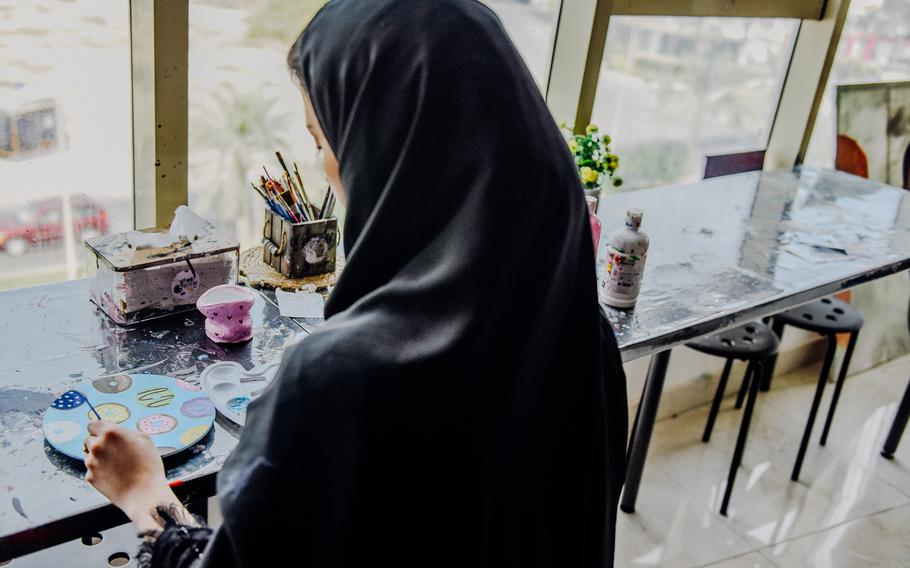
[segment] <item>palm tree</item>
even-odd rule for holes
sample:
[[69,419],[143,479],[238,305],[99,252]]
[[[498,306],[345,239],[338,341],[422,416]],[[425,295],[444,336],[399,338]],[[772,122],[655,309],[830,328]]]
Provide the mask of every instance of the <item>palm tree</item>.
[[252,228],[261,224],[262,202],[249,186],[249,182],[259,175],[261,165],[271,162],[275,150],[288,147],[287,127],[289,114],[277,112],[276,99],[265,97],[259,90],[240,91],[233,84],[221,83],[218,89],[206,92],[206,96],[191,108],[189,136],[192,150],[190,154],[190,184],[194,199],[193,207],[203,214],[215,220],[221,229],[233,233],[242,243],[257,240]]

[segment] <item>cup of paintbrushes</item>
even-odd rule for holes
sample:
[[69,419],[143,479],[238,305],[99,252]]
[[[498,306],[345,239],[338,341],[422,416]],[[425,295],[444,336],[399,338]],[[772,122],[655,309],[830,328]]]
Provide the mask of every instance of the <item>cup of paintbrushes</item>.
[[337,220],[333,215],[335,202],[333,193],[327,189],[320,208],[311,202],[295,162],[293,176],[280,153],[275,152],[282,171],[278,178],[274,177],[263,167],[264,176],[260,176],[258,182],[250,184],[266,203],[265,220],[263,232],[263,260],[284,275],[293,278],[324,274],[335,271],[335,260],[338,238]]
[[312,221],[294,222],[270,209],[266,209],[263,233],[263,261],[285,276],[292,278],[299,278],[334,272],[338,239],[338,227],[337,218],[317,219]]

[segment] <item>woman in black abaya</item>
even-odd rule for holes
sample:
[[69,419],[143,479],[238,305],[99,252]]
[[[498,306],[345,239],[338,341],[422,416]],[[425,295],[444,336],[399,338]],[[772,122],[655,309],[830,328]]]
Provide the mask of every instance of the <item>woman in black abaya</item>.
[[578,173],[534,81],[494,14],[475,0],[333,0],[320,11],[290,50],[289,64],[302,89],[310,129],[322,151],[332,190],[348,205],[344,236],[348,264],[326,306],[327,324],[285,353],[276,382],[250,406],[246,429],[217,479],[224,525],[213,531],[193,521],[167,487],[160,459],[147,437],[100,422],[93,424],[86,460],[89,480],[132,518],[145,536],[141,560],[151,566],[261,566],[281,560],[303,566],[599,567],[612,565],[616,507],[622,480],[626,430],[625,385],[615,338],[598,307],[590,230]]

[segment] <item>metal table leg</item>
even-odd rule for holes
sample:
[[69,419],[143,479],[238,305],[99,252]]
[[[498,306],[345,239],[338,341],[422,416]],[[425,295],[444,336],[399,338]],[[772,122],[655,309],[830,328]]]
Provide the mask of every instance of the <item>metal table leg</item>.
[[893,423],[883,447],[881,454],[884,458],[892,459],[902,435],[910,418],[910,381],[908,384],[899,406]]
[[[770,357],[765,365],[765,369],[763,372],[761,387],[761,392],[766,392],[770,390],[772,380],[778,356],[778,353],[776,353]],[[780,341],[782,341],[784,326],[785,325],[780,318],[773,318],[772,325],[772,330],[777,336]]]
[[650,441],[658,411],[659,404],[670,356],[672,350],[666,350],[652,356],[637,415],[631,441],[625,479],[625,483],[620,508],[627,513],[633,513]]

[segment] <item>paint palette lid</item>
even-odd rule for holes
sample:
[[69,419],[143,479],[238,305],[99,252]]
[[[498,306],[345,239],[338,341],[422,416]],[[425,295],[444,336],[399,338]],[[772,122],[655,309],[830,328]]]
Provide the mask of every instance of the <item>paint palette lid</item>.
[[105,420],[149,434],[162,456],[172,455],[192,446],[206,436],[211,429],[215,418],[215,408],[211,400],[198,386],[185,381],[165,376],[146,374],[132,374],[101,377],[61,394],[47,409],[43,418],[43,430],[48,443],[63,454],[79,460],[83,460],[83,441],[88,436],[87,425],[93,419],[97,419],[94,410]]
[[207,367],[200,375],[200,383],[210,397],[218,411],[225,417],[241,426],[245,425],[247,410],[248,405],[265,391],[272,383],[277,373],[279,361],[259,365],[248,371],[241,365],[235,362],[218,362]]

